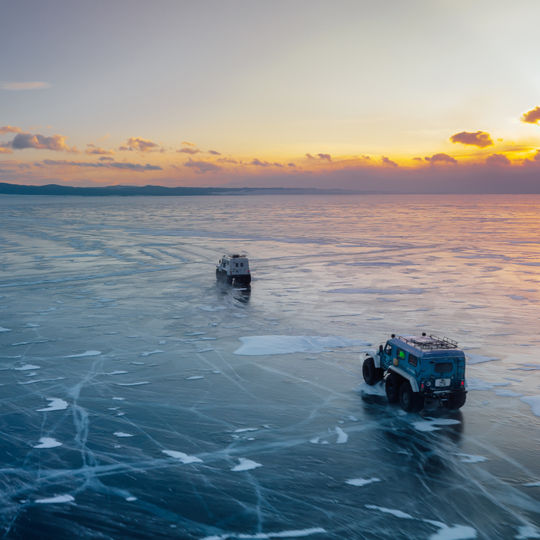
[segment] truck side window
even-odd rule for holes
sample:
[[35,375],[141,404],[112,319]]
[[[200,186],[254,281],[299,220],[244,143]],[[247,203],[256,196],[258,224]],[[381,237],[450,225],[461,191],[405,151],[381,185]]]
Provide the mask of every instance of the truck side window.
[[416,367],[417,365],[418,360],[417,357],[412,354],[409,353],[409,358],[408,360],[409,364],[410,364]]
[[400,360],[401,360],[405,359],[405,355],[406,356],[404,351],[398,348],[397,351],[397,355]]

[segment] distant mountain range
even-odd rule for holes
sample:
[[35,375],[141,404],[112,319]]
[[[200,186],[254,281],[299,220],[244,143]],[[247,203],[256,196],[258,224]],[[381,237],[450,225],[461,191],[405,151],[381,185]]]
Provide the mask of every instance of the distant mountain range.
[[311,188],[231,188],[209,187],[166,187],[157,185],[137,186],[123,186],[119,185],[100,187],[79,187],[51,184],[40,186],[0,183],[0,194],[75,196],[192,196],[225,195],[266,195],[317,194],[321,195],[328,194],[349,194],[354,192],[343,190],[327,190]]

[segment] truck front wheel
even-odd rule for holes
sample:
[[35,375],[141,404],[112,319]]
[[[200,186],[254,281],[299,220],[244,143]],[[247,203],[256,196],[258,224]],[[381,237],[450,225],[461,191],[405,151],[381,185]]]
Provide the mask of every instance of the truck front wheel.
[[392,372],[386,377],[385,384],[385,389],[387,398],[389,403],[396,403],[399,398],[399,389],[401,381],[401,377]]
[[403,381],[399,389],[399,401],[402,408],[404,410],[407,412],[417,412],[422,409],[424,404],[424,400],[423,395],[418,392],[413,392],[411,385],[408,381]]
[[365,381],[368,385],[374,385],[382,379],[383,375],[383,369],[375,367],[374,359],[371,357],[369,357],[364,360],[362,367],[362,371],[363,377]]

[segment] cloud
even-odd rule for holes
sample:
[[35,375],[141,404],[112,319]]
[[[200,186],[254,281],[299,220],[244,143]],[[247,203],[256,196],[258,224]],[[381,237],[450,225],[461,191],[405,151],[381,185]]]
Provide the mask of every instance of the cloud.
[[[111,168],[124,169],[139,172],[158,170],[162,170],[162,167],[154,165],[146,164],[143,165],[134,163],[122,162],[82,162],[59,160],[43,160],[41,163],[45,165],[56,166],[69,166],[91,168]],[[38,163],[35,164],[39,166]]]
[[212,155],[221,155],[221,153],[217,151],[213,150],[208,150],[208,153]]
[[388,165],[394,167],[398,167],[398,164],[387,157],[385,156],[382,157],[382,162],[386,165]]
[[8,82],[0,83],[0,89],[10,91],[20,91],[42,89],[48,88],[51,86],[49,83],[38,81],[34,81],[32,82]]
[[65,136],[55,135],[49,137],[39,134],[34,134],[18,132],[12,141],[3,145],[4,149],[8,147],[14,150],[18,150],[30,148],[58,151],[76,152],[76,148],[71,148],[65,144]]
[[291,162],[287,164],[287,166],[292,168],[296,167],[296,164],[292,162]]
[[21,128],[13,126],[8,126],[1,126],[0,129],[0,134],[11,133],[22,133],[23,130]]
[[119,150],[124,151],[136,151],[145,152],[157,150],[159,147],[159,145],[149,140],[143,138],[137,137],[130,137],[127,141],[125,145],[120,147]]
[[11,147],[10,149],[9,147],[2,145],[0,145],[0,154],[4,153],[5,154],[12,153]]
[[424,159],[432,164],[439,163],[445,163],[456,164],[457,160],[447,154],[443,153],[437,153],[430,157],[426,156]]
[[262,167],[267,167],[271,165],[269,162],[263,161],[265,162],[258,160],[260,159],[255,158],[249,163],[252,165]]
[[251,165],[262,167],[272,167],[270,166],[278,167],[282,168],[283,166],[284,165],[278,162],[272,162],[262,161],[256,158],[249,163]]
[[88,154],[93,155],[113,155],[114,153],[113,151],[104,149],[96,146],[96,145],[89,143],[85,152]]
[[114,161],[114,158],[113,158],[109,156],[103,156],[99,158],[98,157],[99,161]]
[[523,114],[521,118],[522,122],[526,123],[537,124],[540,120],[540,107],[538,106],[533,109]]
[[216,160],[221,163],[237,164],[239,163],[237,160],[230,158],[220,158]]
[[455,134],[450,137],[450,141],[454,143],[459,143],[467,145],[471,145],[476,146],[481,148],[492,145],[494,144],[489,133],[481,131],[469,132],[463,131]]
[[537,150],[535,156],[534,154],[533,160],[526,159],[523,164],[526,165],[540,165],[540,150]]
[[220,170],[223,168],[213,163],[200,160],[196,161],[189,159],[183,166],[194,168],[198,173],[215,172]]
[[195,154],[200,153],[200,150],[191,146],[188,146],[180,149],[176,152],[189,154],[191,155]]
[[315,156],[309,153],[306,153],[305,156],[310,160],[315,160],[318,158],[319,160],[323,160],[332,161],[332,158],[330,154],[324,153],[319,153]]
[[188,141],[182,141],[182,145],[195,147],[196,145],[195,143]]
[[511,164],[510,160],[503,154],[492,154],[486,158],[486,165],[495,166],[506,166]]

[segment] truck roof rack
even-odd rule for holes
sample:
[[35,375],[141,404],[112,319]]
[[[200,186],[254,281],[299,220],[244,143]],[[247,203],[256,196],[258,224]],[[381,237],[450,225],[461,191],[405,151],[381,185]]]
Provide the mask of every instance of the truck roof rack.
[[426,350],[455,349],[459,348],[457,342],[446,337],[440,337],[433,335],[428,336],[424,335],[422,336],[410,336],[406,337],[402,336],[398,336],[398,338],[411,345],[422,350]]

